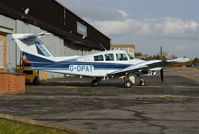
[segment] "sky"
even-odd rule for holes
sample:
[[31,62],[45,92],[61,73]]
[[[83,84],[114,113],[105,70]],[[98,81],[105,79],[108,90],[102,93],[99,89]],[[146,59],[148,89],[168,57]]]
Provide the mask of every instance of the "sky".
[[174,55],[180,57],[185,56],[191,58],[199,57],[199,10],[198,6],[199,4],[199,0],[58,0],[60,3],[95,27],[100,31],[106,35],[112,40],[112,44],[134,44],[137,52],[140,52],[145,54],[152,55],[158,54],[160,50],[160,46],[163,46],[163,51],[167,53],[169,56]]

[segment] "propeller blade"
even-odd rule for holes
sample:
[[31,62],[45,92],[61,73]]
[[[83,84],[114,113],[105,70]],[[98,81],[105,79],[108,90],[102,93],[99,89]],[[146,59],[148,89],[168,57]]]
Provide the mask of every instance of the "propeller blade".
[[160,71],[160,75],[162,83],[164,82],[164,74],[163,67]]

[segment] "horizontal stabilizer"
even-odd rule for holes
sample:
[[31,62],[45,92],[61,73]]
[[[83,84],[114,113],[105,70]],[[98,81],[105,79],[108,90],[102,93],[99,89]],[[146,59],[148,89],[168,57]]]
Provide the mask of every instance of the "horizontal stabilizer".
[[44,35],[47,35],[51,33],[42,32],[41,33],[35,34],[12,34],[14,40],[23,40],[31,38],[40,37]]

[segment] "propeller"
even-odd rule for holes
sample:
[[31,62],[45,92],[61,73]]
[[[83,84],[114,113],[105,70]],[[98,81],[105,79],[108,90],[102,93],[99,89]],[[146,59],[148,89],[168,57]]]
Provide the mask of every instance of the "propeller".
[[[162,70],[161,68],[160,72],[161,81],[163,84],[164,80],[164,71],[162,66]],[[160,57],[162,61],[164,60],[163,57],[163,50],[161,45],[160,50]]]
[[163,83],[164,81],[164,72],[163,67],[160,71],[161,82]]

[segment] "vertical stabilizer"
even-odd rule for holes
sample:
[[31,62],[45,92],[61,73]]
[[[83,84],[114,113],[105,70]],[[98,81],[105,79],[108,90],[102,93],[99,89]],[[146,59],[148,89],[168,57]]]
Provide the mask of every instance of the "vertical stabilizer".
[[15,40],[17,44],[21,51],[34,55],[49,57],[53,57],[53,56],[43,44],[39,38],[43,35],[45,35],[45,33],[42,33],[38,34],[14,34],[12,35],[14,40]]
[[13,38],[15,41],[17,45],[20,49],[26,56],[32,67],[33,66],[37,66],[43,64],[48,64],[54,62],[54,60],[53,56],[43,44],[41,40],[39,39],[41,36],[47,34],[45,33],[41,33],[39,34],[12,34]]

